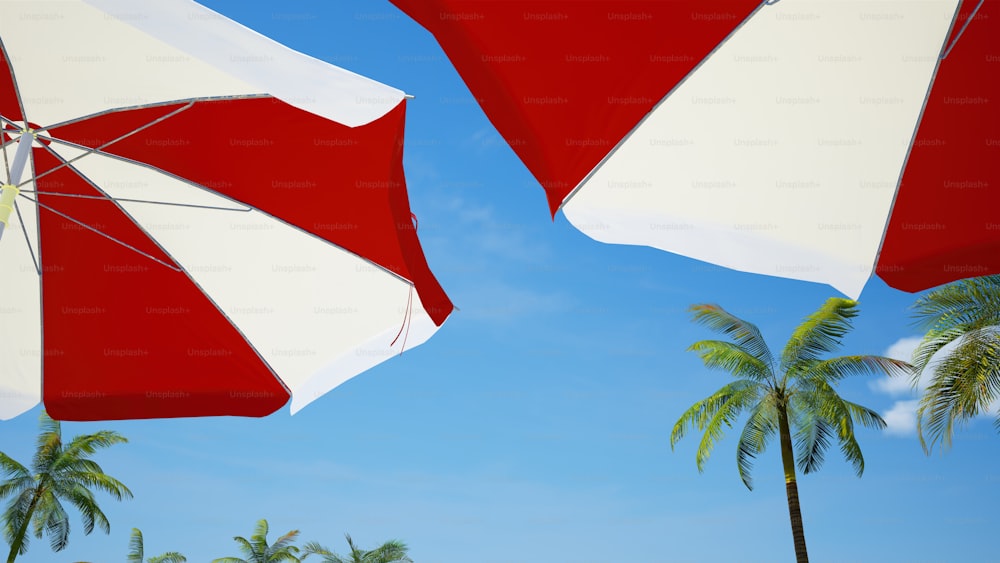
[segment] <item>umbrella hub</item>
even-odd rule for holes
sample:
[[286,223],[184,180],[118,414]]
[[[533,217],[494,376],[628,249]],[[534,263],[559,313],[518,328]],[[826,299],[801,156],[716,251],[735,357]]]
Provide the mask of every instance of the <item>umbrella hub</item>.
[[24,134],[30,134],[32,139],[32,146],[38,148],[50,143],[48,131],[31,122],[15,121],[7,121],[3,128],[3,135],[2,140],[4,144],[12,141],[17,142]]
[[35,141],[34,133],[29,136],[30,129],[23,129],[17,141],[17,146],[12,161],[8,163],[5,157],[5,163],[7,175],[7,182],[0,187],[0,238],[7,225],[15,205],[15,199],[20,191],[17,186],[21,179],[31,148]]

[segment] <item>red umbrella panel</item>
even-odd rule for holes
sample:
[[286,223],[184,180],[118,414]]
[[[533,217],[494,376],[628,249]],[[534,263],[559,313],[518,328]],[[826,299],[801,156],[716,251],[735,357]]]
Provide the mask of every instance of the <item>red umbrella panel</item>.
[[177,0],[136,5],[128,2],[96,0],[61,3],[0,3],[0,123],[5,176],[0,211],[6,211],[0,256],[7,299],[0,328],[0,349],[5,362],[0,380],[0,416],[10,418],[44,400],[45,409],[58,420],[92,420],[225,415],[264,416],[291,400],[293,412],[349,378],[427,340],[454,309],[425,262],[411,215],[402,164],[405,105],[404,93],[288,49],[193,2]]
[[957,279],[1000,272],[1000,228],[995,210],[1000,202],[1000,54],[995,39],[1000,33],[1000,13],[995,3],[971,0],[842,2],[834,0],[606,1],[562,1],[390,0],[433,34],[495,127],[545,189],[552,214],[561,208],[569,221],[594,239],[612,243],[646,245],[748,272],[826,283],[855,298],[874,272],[893,287],[915,292]]

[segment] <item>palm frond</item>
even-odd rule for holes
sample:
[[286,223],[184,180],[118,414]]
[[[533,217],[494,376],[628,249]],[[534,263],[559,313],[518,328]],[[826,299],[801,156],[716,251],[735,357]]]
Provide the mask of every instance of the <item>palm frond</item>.
[[912,360],[914,371],[913,378],[918,379],[921,374],[929,369],[933,369],[932,362],[935,356],[954,343],[960,341],[968,330],[966,326],[949,327],[939,331],[933,329],[924,335],[913,353]]
[[942,286],[918,298],[912,307],[917,326],[927,329],[932,329],[953,326],[968,326],[972,328],[1000,325],[1000,274],[961,280]]
[[332,555],[333,553],[330,549],[312,540],[304,545],[301,551],[303,554],[303,559],[307,556],[312,554],[321,555]]
[[354,542],[352,538],[349,533],[345,533],[345,538],[351,553],[353,559],[358,559],[363,552]]
[[966,334],[954,352],[943,359],[938,370],[962,375],[955,380],[955,388],[962,401],[974,408],[973,415],[983,412],[1000,397],[1000,334],[990,330],[976,330]]
[[51,442],[53,436],[61,438],[61,423],[53,419],[43,410],[39,416],[39,435],[37,439],[37,446],[42,447]]
[[257,550],[255,548],[255,544],[241,536],[236,536],[232,538],[237,544],[241,552],[249,558],[256,559],[258,554]]
[[884,428],[886,423],[877,412],[861,405],[843,399],[830,384],[822,380],[816,380],[809,390],[801,393],[798,398],[802,403],[801,409],[807,410],[817,419],[828,425],[835,433],[843,456],[854,468],[859,477],[864,473],[864,458],[855,434],[855,422],[859,422],[864,426],[876,429]]
[[940,441],[942,449],[951,448],[956,422],[961,423],[967,421],[970,417],[965,414],[954,399],[955,395],[950,389],[950,380],[954,380],[954,376],[939,378],[936,382],[930,385],[921,399],[916,413],[917,429],[918,438],[925,453],[929,455],[936,443]]
[[739,346],[768,366],[768,372],[773,364],[772,355],[757,326],[749,322],[739,318],[717,305],[711,304],[692,305],[689,309],[693,315],[693,321],[717,332],[725,334],[731,338]]
[[[41,511],[36,511],[36,521],[43,525],[45,532],[48,536],[51,549],[56,552],[64,549],[68,544],[70,529],[69,517],[62,505],[56,498],[49,498]],[[41,538],[41,530],[39,527],[36,532],[36,537]]]
[[[23,465],[2,452],[0,452],[0,467],[3,471],[4,477],[4,484],[10,481],[27,478],[31,478],[31,472]],[[7,496],[0,493],[0,498]]]
[[250,542],[253,543],[256,549],[256,553],[262,553],[266,550],[267,544],[266,536],[269,531],[269,526],[266,519],[260,519],[255,525],[253,532],[250,538]]
[[299,549],[291,545],[300,533],[298,530],[293,530],[280,537],[272,544],[270,548],[273,552],[277,552],[281,550],[290,548],[295,550]]
[[841,356],[812,363],[804,372],[799,372],[799,377],[819,377],[830,383],[837,382],[845,378],[853,376],[884,375],[891,377],[911,375],[913,367],[907,362],[887,357],[868,355],[852,355],[850,356]]
[[864,474],[865,464],[863,453],[852,428],[848,431],[838,435],[841,452],[844,457],[854,468],[856,474],[859,478]]
[[70,456],[76,458],[84,458],[97,452],[98,450],[110,447],[117,444],[127,443],[129,441],[125,437],[118,433],[113,431],[99,431],[92,434],[81,435],[75,436],[65,448],[65,453]]
[[684,412],[675,424],[671,433],[670,442],[672,450],[689,429],[696,428],[702,431],[711,419],[715,416],[719,409],[736,393],[747,387],[761,385],[751,380],[739,380],[725,385],[707,398],[697,402]]
[[[8,504],[2,516],[2,520],[4,527],[4,536],[7,543],[12,546],[16,538],[17,532],[25,521],[31,516],[28,513],[29,507],[35,494],[35,489],[32,487],[25,489],[12,498]],[[24,553],[27,549],[25,543],[29,541],[29,534],[24,534],[20,552],[18,553]]]
[[60,487],[59,494],[69,501],[80,513],[84,522],[84,531],[88,536],[93,530],[95,525],[106,533],[110,533],[110,524],[106,516],[100,508],[92,493],[85,487],[78,483],[74,483],[67,487],[62,483]]
[[752,491],[752,474],[753,463],[758,455],[763,454],[769,441],[778,431],[777,414],[772,395],[767,395],[752,408],[737,447],[737,460],[738,470],[742,481],[748,489]]
[[33,488],[35,485],[35,479],[30,475],[19,476],[19,477],[10,479],[0,484],[0,500],[9,496],[18,496],[22,491]]
[[819,359],[823,355],[833,352],[840,346],[842,337],[852,328],[851,320],[858,314],[857,301],[834,297],[827,300],[819,309],[804,320],[794,331],[782,352],[781,369],[788,374],[796,371],[796,365],[803,361]]
[[846,400],[841,398],[841,402],[846,408],[851,417],[854,422],[859,422],[865,427],[878,430],[882,430],[886,428],[887,424],[878,412],[858,404]]
[[[918,434],[925,452],[929,453],[939,440],[945,449],[951,446],[955,423],[968,421],[989,408],[1000,396],[1000,336],[995,331],[982,329],[968,332],[963,336],[959,345],[940,361],[935,363],[926,390],[920,400],[917,413]],[[929,443],[924,434],[925,428],[929,434]]]
[[52,419],[43,411],[40,415],[39,420],[40,432],[36,442],[36,450],[32,462],[32,470],[36,473],[40,473],[44,472],[53,465],[54,461],[58,458],[62,450],[61,427],[59,422]]
[[297,551],[297,547],[289,547],[272,553],[266,559],[267,563],[300,563],[300,559],[296,555]]
[[713,340],[704,340],[693,343],[687,350],[697,352],[706,367],[725,371],[738,378],[746,378],[764,382],[772,377],[771,368],[769,364],[754,356],[747,350],[732,342]]
[[927,369],[933,356],[951,343],[962,338],[967,333],[983,330],[990,330],[1000,325],[1000,274],[962,280],[938,288],[917,299],[912,307],[916,325],[927,330],[914,354],[914,364],[919,373]]
[[797,419],[798,425],[794,438],[794,447],[796,451],[796,464],[805,475],[818,470],[822,465],[825,459],[825,453],[835,432],[823,417],[806,415]]
[[698,470],[702,471],[716,443],[722,438],[725,431],[724,427],[731,428],[738,417],[746,408],[756,403],[762,393],[760,384],[746,380],[740,380],[730,385],[739,384],[728,397],[719,407],[709,421],[701,428],[704,432],[703,436],[696,453],[696,463]]
[[91,473],[104,473],[103,468],[96,462],[83,456],[88,455],[81,452],[71,452],[63,451],[57,458],[53,460],[50,468],[53,472],[82,474]]
[[64,475],[64,478],[68,481],[80,484],[81,486],[94,488],[110,495],[116,500],[120,501],[133,496],[131,491],[120,481],[102,472],[72,472]]
[[373,563],[412,563],[412,559],[407,556],[408,549],[405,543],[398,540],[389,540],[373,550],[368,551],[365,555],[365,561]]
[[144,553],[143,537],[141,531],[137,528],[133,528],[131,532],[128,549],[129,551],[126,559],[127,563],[143,563]]
[[187,563],[187,558],[179,552],[165,552],[167,553],[152,557],[147,560],[147,563]]

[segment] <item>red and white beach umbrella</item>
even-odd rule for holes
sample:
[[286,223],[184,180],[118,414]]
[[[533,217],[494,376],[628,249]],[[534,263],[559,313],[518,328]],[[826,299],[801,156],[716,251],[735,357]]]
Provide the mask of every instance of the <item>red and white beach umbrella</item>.
[[0,2],[0,119],[3,159],[0,210],[4,225],[0,246],[0,418],[9,418],[38,404],[44,389],[44,407],[56,419],[86,420],[223,415],[264,416],[291,400],[293,412],[352,376],[427,340],[454,309],[425,262],[410,212],[402,166],[404,93],[291,50],[188,0],[70,0],[58,2]]
[[874,271],[894,288],[916,291],[961,278],[1000,272],[1000,9],[996,1],[956,0],[773,0],[648,0],[564,1],[390,0],[434,35],[491,121],[546,190],[552,213],[560,209],[575,227],[600,241],[651,246],[743,271],[825,283],[855,298]]

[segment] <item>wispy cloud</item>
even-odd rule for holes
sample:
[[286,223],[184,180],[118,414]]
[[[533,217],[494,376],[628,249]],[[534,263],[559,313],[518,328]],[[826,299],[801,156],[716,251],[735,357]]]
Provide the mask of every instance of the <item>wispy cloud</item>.
[[480,152],[482,152],[499,147],[508,147],[506,142],[492,126],[475,131],[467,140],[467,144],[477,147]]
[[916,432],[916,412],[919,401],[915,399],[909,400],[896,401],[892,407],[882,415],[886,423],[885,433],[890,435],[901,436],[913,436]]
[[561,312],[572,308],[573,303],[565,294],[554,292],[541,292],[511,285],[499,281],[495,281],[472,289],[457,296],[460,302],[469,304],[463,307],[463,312],[471,319],[495,321],[510,321],[514,319],[539,313],[550,314]]
[[[914,389],[910,378],[897,376],[893,377],[883,376],[871,383],[873,390],[893,396],[913,396]],[[913,353],[920,341],[921,337],[904,337],[889,346],[883,355],[892,358],[910,362]]]
[[[893,377],[883,376],[870,384],[873,390],[894,397],[899,397],[887,411],[882,415],[887,425],[884,431],[888,435],[908,437],[916,435],[916,412],[919,401],[916,397],[918,392],[924,388],[922,381],[914,389],[912,378],[900,376]],[[914,351],[920,342],[921,337],[904,337],[891,344],[882,355],[892,358],[910,362]]]
[[468,200],[467,198],[455,196],[452,196],[447,199],[442,201],[442,206],[458,218],[461,223],[470,223],[477,224],[494,222],[494,210],[492,206],[479,204]]
[[551,257],[551,251],[540,235],[534,237],[535,231],[532,226],[526,223],[506,221],[504,217],[498,216],[493,207],[474,203],[460,197],[454,197],[446,204],[450,213],[458,219],[467,232],[463,240],[465,254],[475,256],[485,256],[491,259],[501,258],[511,260],[518,263],[540,263]]

